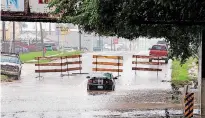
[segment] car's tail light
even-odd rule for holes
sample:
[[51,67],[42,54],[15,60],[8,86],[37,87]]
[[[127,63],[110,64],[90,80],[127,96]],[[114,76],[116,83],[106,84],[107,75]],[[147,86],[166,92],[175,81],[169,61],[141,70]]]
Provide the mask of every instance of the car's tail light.
[[112,80],[109,80],[109,84],[113,84]]
[[92,83],[93,81],[92,80],[88,80],[88,83]]
[[103,82],[104,84],[108,84],[110,82],[108,80],[104,80]]

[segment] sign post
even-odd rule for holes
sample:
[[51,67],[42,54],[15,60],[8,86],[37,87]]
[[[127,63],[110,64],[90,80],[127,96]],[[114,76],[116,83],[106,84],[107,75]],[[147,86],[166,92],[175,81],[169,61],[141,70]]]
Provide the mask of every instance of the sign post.
[[114,51],[116,51],[116,44],[118,44],[118,39],[116,39],[118,38],[114,39],[113,44],[114,42]]

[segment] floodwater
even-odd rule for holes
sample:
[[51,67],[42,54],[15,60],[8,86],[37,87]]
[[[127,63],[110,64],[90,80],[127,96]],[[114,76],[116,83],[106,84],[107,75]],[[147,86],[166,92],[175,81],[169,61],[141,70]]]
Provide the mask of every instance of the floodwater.
[[[40,75],[44,78],[35,78],[39,75],[35,71],[36,67],[32,64],[24,64],[22,72],[21,80],[10,83],[2,83],[1,86],[2,91],[1,98],[1,117],[4,118],[82,118],[94,118],[133,117],[147,117],[151,116],[154,117],[165,116],[165,107],[169,110],[170,114],[182,114],[181,106],[172,104],[166,100],[171,90],[170,83],[160,81],[165,80],[171,80],[171,60],[168,64],[159,66],[162,70],[161,72],[135,71],[131,70],[134,65],[132,63],[132,54],[140,54],[147,55],[146,51],[142,52],[104,52],[83,54],[82,59],[82,73],[92,73],[92,67],[96,67],[92,63],[92,55],[96,54],[107,55],[116,55],[123,56],[123,72],[119,74],[121,75],[116,82],[116,86],[115,91],[95,91],[87,92],[87,80],[86,78],[87,74],[68,76],[61,77],[59,73],[45,73]],[[136,65],[139,67],[149,67],[149,65]],[[105,66],[112,69],[114,67]],[[150,66],[154,68],[158,66]],[[114,73],[114,75],[118,75],[118,73]],[[178,111],[173,111],[172,109],[176,110]]]

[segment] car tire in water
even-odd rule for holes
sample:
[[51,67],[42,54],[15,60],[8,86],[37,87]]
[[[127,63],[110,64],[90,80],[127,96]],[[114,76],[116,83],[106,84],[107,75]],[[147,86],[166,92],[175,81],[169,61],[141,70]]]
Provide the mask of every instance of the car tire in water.
[[112,91],[114,91],[115,90],[115,86],[114,85]]
[[93,87],[89,86],[88,85],[87,90],[92,90],[92,88]]
[[19,80],[20,79],[21,71],[18,76],[17,74],[15,77],[15,80]]
[[168,59],[165,59],[165,63],[167,64],[168,63]]
[[108,90],[114,91],[115,87],[113,86],[109,86]]

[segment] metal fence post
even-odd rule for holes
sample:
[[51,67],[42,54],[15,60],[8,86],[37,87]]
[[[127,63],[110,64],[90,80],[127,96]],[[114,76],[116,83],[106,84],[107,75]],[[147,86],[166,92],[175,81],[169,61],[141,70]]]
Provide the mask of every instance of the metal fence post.
[[157,70],[157,77],[158,79],[158,75],[159,63],[159,57],[158,55],[158,59]]
[[80,61],[81,63],[81,55],[79,55],[79,63],[80,71],[79,69],[81,75],[81,71],[82,67]]
[[[137,67],[137,55],[136,57],[136,69]],[[136,71],[137,71],[135,68],[135,74],[136,76]]]
[[63,76],[62,71],[62,57],[60,57],[61,59],[61,76]]
[[97,54],[96,56],[96,73],[97,71]]
[[118,78],[119,76],[119,71],[120,61],[120,57],[118,55]]
[[40,79],[40,69],[39,60],[39,56],[38,58],[38,64],[39,76],[39,81]]
[[67,70],[66,68],[68,75],[69,77],[69,73],[68,62],[68,57],[66,55],[66,62]]

